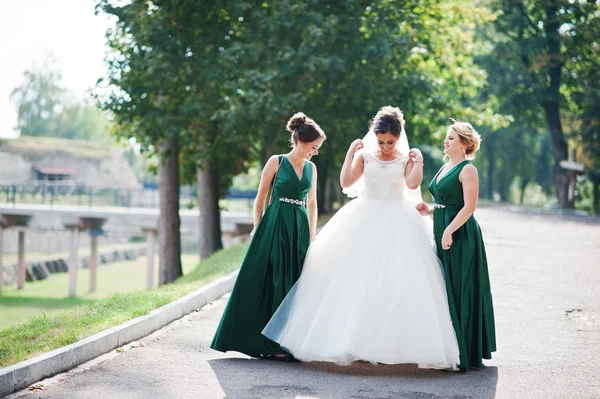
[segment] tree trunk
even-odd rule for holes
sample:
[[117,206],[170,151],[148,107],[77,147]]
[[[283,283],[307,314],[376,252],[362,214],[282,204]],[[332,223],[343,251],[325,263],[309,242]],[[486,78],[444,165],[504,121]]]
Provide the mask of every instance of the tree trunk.
[[560,119],[560,112],[558,102],[551,101],[544,104],[545,113],[549,128],[551,141],[551,148],[554,160],[553,175],[553,181],[555,188],[558,202],[561,207],[567,209],[574,209],[574,198],[569,196],[569,187],[570,179],[567,171],[560,166],[560,161],[568,160],[568,148],[564,136]]
[[594,214],[598,215],[600,212],[600,176],[596,175],[592,175],[591,182],[592,180],[593,190],[593,206]]
[[525,179],[522,177],[521,176],[520,187],[520,197],[519,201],[520,205],[523,205],[524,204],[524,200],[526,188],[529,182],[529,179]]
[[496,186],[498,194],[501,202],[510,202],[510,189],[512,177],[507,176],[507,170],[502,170],[498,177]]
[[177,140],[171,139],[169,140],[162,140],[159,144],[159,153],[162,159],[158,170],[159,190],[159,206],[160,210],[159,223],[159,286],[172,282],[182,275],[181,256],[180,218],[179,213],[179,149]]
[[569,209],[574,209],[574,198],[569,196],[569,186],[570,180],[567,171],[560,166],[560,161],[568,160],[568,147],[564,137],[560,115],[560,92],[562,68],[561,39],[559,32],[561,24],[558,19],[558,11],[555,5],[551,5],[546,10],[546,14],[547,20],[544,28],[546,35],[546,45],[548,50],[549,62],[547,74],[549,78],[549,85],[544,93],[542,104],[549,129],[551,140],[551,148],[555,163],[553,170],[553,181],[555,186],[558,203],[562,208]]
[[483,142],[485,147],[486,152],[487,164],[487,171],[486,194],[486,198],[491,201],[494,200],[494,179],[496,162],[494,146],[494,135],[490,134]]
[[203,170],[198,169],[197,174],[197,188],[198,204],[200,213],[199,218],[199,234],[200,258],[205,259],[218,250],[223,248],[222,240],[221,223],[219,203],[219,198],[218,175],[214,167],[212,162],[207,160]]

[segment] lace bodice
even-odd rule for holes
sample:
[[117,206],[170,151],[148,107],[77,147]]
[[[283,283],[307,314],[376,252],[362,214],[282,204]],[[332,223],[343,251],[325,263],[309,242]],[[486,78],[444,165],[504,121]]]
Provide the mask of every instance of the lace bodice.
[[364,153],[364,170],[363,174],[364,180],[364,188],[363,197],[368,199],[389,200],[404,200],[405,176],[405,170],[408,160],[408,156],[402,156],[390,161],[383,161],[369,153]]

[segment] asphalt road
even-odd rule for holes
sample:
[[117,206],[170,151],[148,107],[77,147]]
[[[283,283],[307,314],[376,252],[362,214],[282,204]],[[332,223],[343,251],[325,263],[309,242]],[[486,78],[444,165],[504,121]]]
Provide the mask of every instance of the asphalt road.
[[475,214],[482,227],[487,248],[496,316],[498,350],[485,369],[460,373],[417,369],[414,365],[376,365],[358,362],[346,367],[322,363],[289,363],[253,359],[237,354],[223,354],[208,348],[227,298],[221,298],[199,311],[186,316],[136,343],[127,345],[123,350],[104,355],[72,371],[41,382],[36,389],[13,394],[10,398],[317,398],[406,398],[410,399],[471,398],[600,398],[600,224],[597,220],[516,213],[497,208],[482,208]]

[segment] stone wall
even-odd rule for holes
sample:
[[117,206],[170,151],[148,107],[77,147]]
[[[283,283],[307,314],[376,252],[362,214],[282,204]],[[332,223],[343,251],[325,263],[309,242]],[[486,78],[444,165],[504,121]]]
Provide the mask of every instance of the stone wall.
[[75,171],[74,180],[87,186],[113,188],[137,189],[141,188],[133,170],[123,155],[123,150],[119,148],[107,147],[85,142],[44,138],[34,138],[29,137],[12,140],[0,140],[0,182],[22,184],[35,180],[34,168],[45,167],[68,169]]

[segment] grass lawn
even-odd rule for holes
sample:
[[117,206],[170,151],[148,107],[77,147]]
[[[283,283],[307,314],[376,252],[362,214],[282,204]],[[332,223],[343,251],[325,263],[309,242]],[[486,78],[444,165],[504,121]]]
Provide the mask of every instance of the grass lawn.
[[[111,263],[100,266],[97,270],[97,291],[93,294],[89,292],[89,269],[78,269],[77,297],[68,297],[69,278],[67,273],[52,274],[46,279],[34,282],[27,282],[23,290],[18,290],[15,284],[5,286],[0,296],[0,329],[28,320],[35,316],[50,316],[64,309],[74,307],[78,305],[95,302],[102,298],[119,293],[126,293],[146,290],[146,279],[147,257],[141,257],[135,260]],[[197,265],[198,255],[186,255],[182,257],[182,262],[184,275],[190,273]],[[158,287],[158,259],[156,256],[154,279],[155,287]]]
[[[51,253],[45,252],[27,251],[25,255],[25,261],[28,263],[42,261],[60,259],[58,258],[69,259],[70,257],[70,251],[55,252]],[[141,247],[146,247],[146,242],[136,243],[126,242],[128,243],[122,243],[100,244],[98,248],[98,254],[110,252],[117,250],[135,249]],[[3,255],[3,261],[4,265],[15,264],[17,263],[17,253],[9,253]],[[79,258],[89,256],[90,252],[90,246],[81,246],[78,251]]]
[[0,295],[0,330],[0,353],[0,367],[4,367],[72,343],[147,313],[195,290],[215,279],[236,270],[240,265],[248,244],[241,244],[219,252],[197,265],[197,255],[183,256],[182,261],[185,275],[173,283],[144,292],[146,277],[146,258],[142,257],[135,261],[112,263],[98,268],[97,292],[93,294],[88,293],[89,273],[87,269],[80,269],[78,275],[78,297],[68,298],[68,277],[66,273],[53,275],[45,280],[29,283],[20,291],[13,286],[8,286]]

